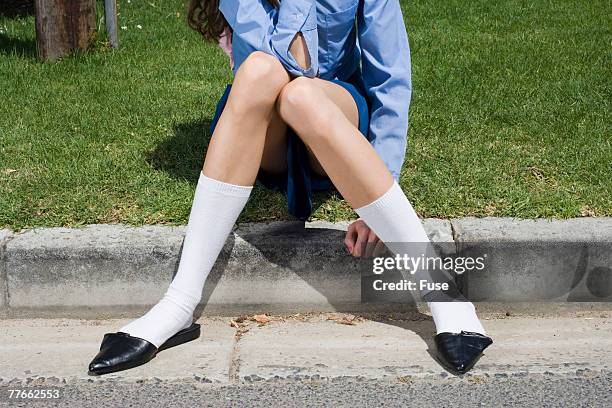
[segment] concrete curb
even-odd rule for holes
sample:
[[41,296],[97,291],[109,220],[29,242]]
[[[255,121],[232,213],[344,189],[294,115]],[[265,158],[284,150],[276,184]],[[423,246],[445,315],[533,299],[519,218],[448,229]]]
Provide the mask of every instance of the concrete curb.
[[13,235],[11,231],[6,229],[0,229],[0,311],[8,306],[8,300],[7,271],[5,261],[5,253],[6,243],[11,239]]
[[451,221],[458,252],[473,256],[485,253],[489,256],[487,270],[470,272],[464,283],[464,291],[472,299],[483,301],[494,299],[498,301],[515,301],[552,300],[564,302],[581,301],[612,302],[612,218],[586,218],[563,220],[520,220],[505,218],[465,218]]
[[[0,304],[5,314],[12,312],[64,314],[71,310],[87,311],[95,316],[145,310],[162,296],[176,269],[185,227],[102,225],[92,225],[78,229],[52,228],[36,229],[12,235],[9,231],[0,231],[1,282],[5,298]],[[326,223],[275,222],[267,224],[241,224],[230,236],[205,286],[202,305],[206,313],[225,314],[259,311],[283,312],[306,311],[350,311],[405,310],[406,304],[361,304],[359,263],[346,255],[343,245],[344,231],[348,223]],[[612,302],[612,218],[561,220],[519,220],[503,218],[465,218],[454,220],[427,219],[423,222],[432,241],[453,243],[457,249],[471,254],[485,252],[495,254],[495,261],[482,273],[471,273],[460,282],[473,299],[506,302],[542,300],[562,301]],[[566,242],[579,243],[579,257],[564,246]],[[555,265],[541,260],[547,254],[559,260]],[[541,246],[533,250],[534,241]]]

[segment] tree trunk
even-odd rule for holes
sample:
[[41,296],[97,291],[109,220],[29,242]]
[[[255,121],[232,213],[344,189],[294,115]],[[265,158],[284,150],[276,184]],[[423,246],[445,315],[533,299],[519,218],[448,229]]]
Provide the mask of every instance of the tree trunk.
[[89,45],[96,30],[96,0],[35,0],[37,49],[39,58],[53,61],[76,49],[85,50]]

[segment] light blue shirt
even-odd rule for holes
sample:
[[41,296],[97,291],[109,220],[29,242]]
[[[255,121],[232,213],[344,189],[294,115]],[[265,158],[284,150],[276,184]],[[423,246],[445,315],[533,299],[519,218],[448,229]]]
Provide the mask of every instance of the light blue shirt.
[[[291,75],[346,80],[360,67],[363,80],[371,106],[368,139],[383,160],[395,179],[398,180],[406,149],[408,125],[408,114],[412,91],[410,53],[407,34],[398,0],[281,0],[279,9],[274,8],[267,0],[220,0],[220,10],[233,30],[232,49],[234,61],[234,73],[251,52],[258,50],[275,55]],[[302,32],[309,52],[311,64],[308,68],[301,67],[289,52],[290,43],[298,32]]]

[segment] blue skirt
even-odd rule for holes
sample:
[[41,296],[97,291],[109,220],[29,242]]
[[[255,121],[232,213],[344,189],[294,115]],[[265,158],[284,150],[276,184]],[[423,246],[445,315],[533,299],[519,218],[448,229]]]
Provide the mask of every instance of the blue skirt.
[[[335,187],[327,176],[322,176],[313,171],[308,158],[308,152],[306,146],[294,131],[288,126],[287,131],[287,170],[283,173],[270,175],[260,170],[257,176],[257,183],[270,190],[286,193],[288,201],[288,213],[301,220],[305,220],[309,218],[313,210],[313,191],[334,191]],[[352,95],[358,110],[359,122],[358,129],[367,138],[369,123],[369,114],[370,108],[359,69],[346,81],[330,80],[346,89]],[[231,87],[229,83],[217,104],[215,115],[210,126],[210,134],[212,135],[226,103]]]

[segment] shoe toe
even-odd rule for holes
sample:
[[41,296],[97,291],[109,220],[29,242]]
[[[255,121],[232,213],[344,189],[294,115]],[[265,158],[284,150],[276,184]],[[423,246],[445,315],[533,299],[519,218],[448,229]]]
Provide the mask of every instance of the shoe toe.
[[460,333],[441,333],[435,336],[435,341],[437,348],[437,354],[444,366],[459,374],[463,374],[471,369],[482,354],[485,349],[493,343],[492,339],[479,333],[467,332],[463,331]]
[[95,373],[99,372],[112,366],[108,360],[95,359],[90,363],[88,368],[90,372]]
[[103,374],[130,368],[147,362],[156,354],[157,348],[152,344],[146,340],[128,335],[128,334],[120,332],[105,334],[99,352],[89,364],[89,372],[95,374]]

